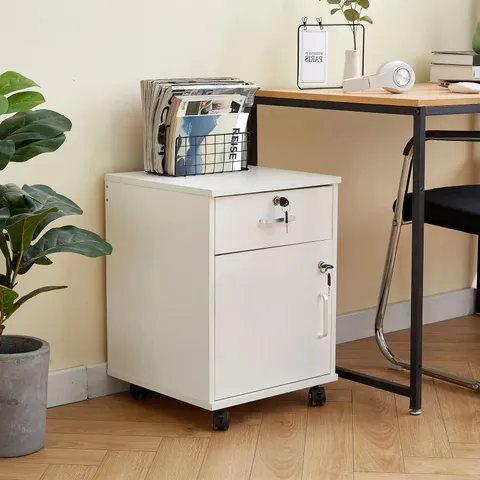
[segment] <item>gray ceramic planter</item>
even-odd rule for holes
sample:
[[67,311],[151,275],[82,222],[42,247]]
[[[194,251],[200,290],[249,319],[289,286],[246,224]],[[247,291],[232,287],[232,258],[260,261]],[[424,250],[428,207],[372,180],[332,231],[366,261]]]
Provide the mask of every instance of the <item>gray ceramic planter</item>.
[[47,390],[49,357],[50,348],[48,343],[40,339],[32,337],[1,335],[0,340],[0,457],[16,457],[30,454],[39,450],[44,446],[46,425]]

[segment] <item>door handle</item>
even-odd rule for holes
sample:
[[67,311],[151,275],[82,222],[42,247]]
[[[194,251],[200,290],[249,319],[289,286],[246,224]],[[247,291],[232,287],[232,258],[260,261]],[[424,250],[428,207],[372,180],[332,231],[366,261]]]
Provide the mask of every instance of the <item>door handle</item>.
[[325,338],[328,336],[329,330],[328,332],[329,320],[330,316],[329,315],[329,301],[330,297],[321,291],[318,295],[322,300],[323,305],[323,309],[322,322],[321,331],[317,334],[318,338]]
[[[284,223],[285,221],[285,217],[277,217],[279,218],[271,219],[261,219],[259,220],[259,224],[263,224],[261,225],[267,224]],[[289,223],[296,221],[296,217],[291,215],[289,217]]]

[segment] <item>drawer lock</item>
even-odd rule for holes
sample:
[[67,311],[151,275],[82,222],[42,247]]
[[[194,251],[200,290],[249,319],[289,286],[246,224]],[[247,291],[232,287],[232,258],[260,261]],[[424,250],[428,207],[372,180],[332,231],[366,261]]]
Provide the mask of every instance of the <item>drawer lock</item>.
[[322,261],[321,260],[318,264],[318,268],[320,269],[321,273],[325,273],[324,274],[329,272],[329,270],[333,270],[334,268],[334,266],[326,263]]
[[332,282],[331,275],[330,271],[334,269],[334,266],[330,264],[321,261],[318,263],[318,267],[321,272],[322,273],[327,275],[328,296],[330,296],[331,290],[331,286]]
[[280,206],[280,207],[284,208],[288,207],[290,203],[288,199],[285,197],[280,197],[276,196],[273,200],[273,204],[276,206]]

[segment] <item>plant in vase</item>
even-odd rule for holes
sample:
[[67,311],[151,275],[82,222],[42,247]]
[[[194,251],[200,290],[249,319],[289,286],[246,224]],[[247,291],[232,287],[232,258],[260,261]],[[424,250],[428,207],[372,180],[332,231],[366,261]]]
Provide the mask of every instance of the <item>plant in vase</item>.
[[480,54],[480,22],[478,22],[476,26],[476,28],[474,36],[472,40],[472,48],[475,53]]
[[[81,215],[83,211],[74,202],[45,185],[24,185],[20,187],[11,183],[0,185],[0,250],[4,260],[4,273],[0,273],[0,457],[15,457],[32,453],[43,447],[45,436],[49,346],[45,340],[26,336],[2,335],[6,322],[28,301],[40,294],[66,288],[66,286],[42,286],[20,297],[17,287],[21,277],[33,269],[53,264],[50,255],[60,252],[69,252],[91,257],[101,257],[112,253],[112,247],[95,233],[69,225],[44,230],[55,220],[68,215]],[[9,71],[0,75],[0,115],[11,114],[0,123],[0,170],[4,170],[10,162],[24,162],[42,154],[55,151],[66,141],[65,132],[70,131],[72,125],[68,118],[51,110],[33,109],[46,101],[41,93],[30,89],[39,85],[18,73]]]
[[353,50],[347,50],[345,53],[345,58],[344,79],[349,78],[357,77],[362,75],[361,55],[361,51],[357,49],[358,44],[357,37],[357,32],[359,24],[362,22],[373,24],[373,20],[369,16],[364,14],[370,7],[370,0],[327,0],[327,3],[336,6],[330,12],[332,16],[340,12],[341,12],[350,26],[353,37]]

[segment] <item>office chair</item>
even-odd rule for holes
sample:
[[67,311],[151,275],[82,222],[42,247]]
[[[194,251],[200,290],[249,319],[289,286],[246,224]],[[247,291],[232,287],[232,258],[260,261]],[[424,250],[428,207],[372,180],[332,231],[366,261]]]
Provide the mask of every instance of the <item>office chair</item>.
[[[380,350],[393,367],[398,367],[409,370],[410,364],[395,355],[390,349],[384,336],[383,326],[394,269],[402,226],[412,223],[412,194],[407,193],[412,169],[413,147],[413,138],[407,144],[404,150],[404,160],[397,197],[393,207],[394,212],[391,233],[377,307],[375,323],[375,337]],[[480,272],[480,185],[461,185],[425,190],[425,223],[477,235],[479,241],[477,263],[477,272]],[[423,367],[421,372],[425,375],[468,388],[480,393],[480,381],[462,377],[431,368]],[[480,132],[456,131],[426,131],[426,140],[480,142]],[[476,302],[475,311],[480,314],[480,283],[476,291]]]

